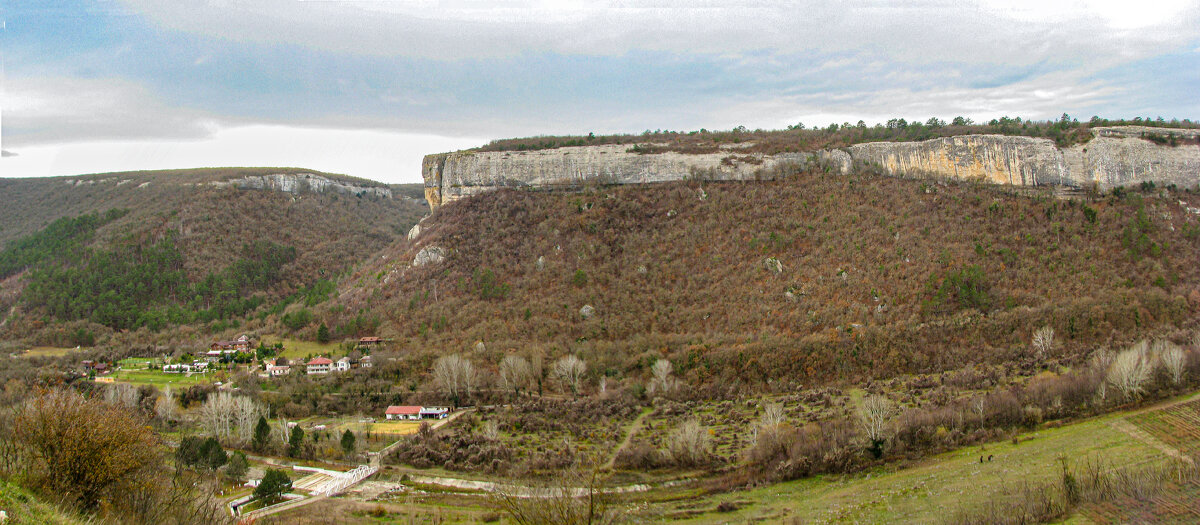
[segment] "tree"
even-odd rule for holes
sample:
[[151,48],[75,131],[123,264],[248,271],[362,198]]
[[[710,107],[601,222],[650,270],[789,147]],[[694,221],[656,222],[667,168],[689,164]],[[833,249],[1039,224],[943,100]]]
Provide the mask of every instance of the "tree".
[[225,468],[225,473],[226,477],[236,483],[244,480],[248,470],[248,461],[244,453],[236,450],[230,457],[229,461]]
[[555,376],[563,386],[570,389],[573,394],[577,396],[579,392],[582,377],[586,371],[586,363],[574,355],[568,355],[555,362],[553,371]]
[[292,480],[288,477],[284,471],[275,469],[268,469],[265,473],[263,478],[255,489],[253,495],[255,499],[269,501],[277,499],[283,494],[292,489]]
[[461,399],[469,396],[478,374],[471,362],[457,354],[440,357],[434,364],[433,373],[436,381],[452,399],[456,407],[460,404]]
[[1173,385],[1181,385],[1186,368],[1186,359],[1182,350],[1179,346],[1167,341],[1158,341],[1155,345],[1157,354],[1160,360],[1170,377]]
[[162,392],[155,403],[155,413],[159,420],[166,422],[174,420],[178,413],[174,393],[168,385]]
[[304,432],[298,425],[291,429],[290,435],[288,441],[288,456],[293,458],[301,456],[300,455],[304,437]]
[[1033,333],[1031,345],[1038,359],[1043,359],[1053,347],[1054,335],[1054,329],[1049,326],[1044,326]]
[[674,367],[668,359],[658,359],[651,368],[653,378],[651,382],[650,391],[656,394],[663,395],[667,394],[674,389],[676,382],[671,376]]
[[506,389],[512,390],[515,398],[519,395],[521,389],[527,387],[532,376],[532,371],[530,363],[522,357],[517,355],[509,354],[502,361],[499,368],[501,382]]
[[356,449],[356,439],[354,434],[347,428],[342,436],[340,444],[344,454],[348,456],[353,454]]
[[204,443],[204,439],[196,436],[185,436],[181,438],[179,446],[176,450],[175,456],[177,463],[187,466],[196,466],[201,462],[202,454],[202,447]]
[[228,456],[216,438],[208,437],[201,445],[199,451],[199,461],[200,465],[209,470],[217,470],[227,462]]
[[888,425],[895,410],[891,402],[882,396],[874,395],[865,398],[859,410],[859,414],[862,426],[870,443],[869,449],[876,458],[882,457],[882,446],[886,442]]
[[318,343],[324,344],[328,343],[331,339],[330,331],[325,323],[322,323],[318,328],[316,337]]
[[689,419],[671,433],[668,443],[668,452],[677,465],[684,466],[693,466],[702,464],[707,460],[711,446],[711,436],[706,428],[701,426],[696,419]]
[[97,506],[103,494],[125,485],[132,487],[151,474],[161,463],[157,436],[137,413],[68,391],[53,391],[30,399],[15,409],[12,415],[12,443],[22,449],[35,464],[28,474],[32,476],[43,476],[45,488],[56,494],[76,499],[82,508],[90,510]]
[[572,469],[562,473],[544,484],[526,489],[510,485],[499,485],[491,495],[491,500],[508,515],[513,522],[519,525],[609,525],[620,522],[621,515],[601,487],[601,481],[596,469],[587,474]]
[[265,417],[266,416],[260,416],[256,426],[255,427],[252,442],[252,449],[256,452],[261,452],[265,450],[268,444],[270,436],[270,426]]
[[1107,382],[1119,391],[1127,402],[1139,398],[1144,389],[1145,383],[1149,380],[1152,370],[1152,364],[1147,353],[1147,345],[1146,341],[1141,341],[1130,348],[1117,354],[1109,368],[1106,378]]

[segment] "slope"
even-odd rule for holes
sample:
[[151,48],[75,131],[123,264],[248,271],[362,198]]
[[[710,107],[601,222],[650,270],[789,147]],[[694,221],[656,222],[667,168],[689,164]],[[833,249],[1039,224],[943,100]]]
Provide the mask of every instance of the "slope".
[[[319,281],[331,279],[404,234],[425,211],[418,200],[393,197],[385,184],[299,169],[251,168],[223,168],[125,173],[43,179],[0,179],[0,234],[6,253],[25,245],[33,246],[14,268],[7,268],[0,283],[0,326],[6,339],[28,338],[64,321],[89,320],[92,331],[199,323],[238,318],[261,307],[275,306],[280,300]],[[100,218],[76,241],[60,243],[56,235],[93,216]],[[119,312],[96,312],[115,301],[99,297],[111,288],[119,297],[139,304],[122,306]],[[43,344],[72,344],[57,334],[34,340]],[[162,314],[142,320],[137,317],[152,310]],[[40,286],[26,294],[30,282]],[[66,281],[79,287],[59,286]]]
[[669,356],[688,384],[699,385],[807,383],[942,370],[980,362],[1033,362],[1027,352],[1031,331],[1048,324],[1062,335],[1054,356],[1071,360],[1103,344],[1132,339],[1163,325],[1188,321],[1200,305],[1200,227],[1195,194],[1154,190],[1115,193],[1086,200],[1060,200],[1050,193],[1022,192],[992,186],[865,175],[838,176],[808,170],[773,182],[679,183],[591,188],[578,193],[498,191],[439,208],[422,226],[416,242],[401,241],[345,282],[335,320],[362,311],[385,312],[389,336],[434,354],[460,352],[483,343],[493,367],[505,351],[554,355],[578,353],[588,361],[592,375],[644,377],[654,359]]

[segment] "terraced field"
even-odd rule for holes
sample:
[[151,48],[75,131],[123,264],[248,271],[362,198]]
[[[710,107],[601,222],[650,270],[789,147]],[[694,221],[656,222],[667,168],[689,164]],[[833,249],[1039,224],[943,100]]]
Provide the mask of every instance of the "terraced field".
[[1131,423],[1166,444],[1177,449],[1185,455],[1195,455],[1200,453],[1200,399],[1157,410],[1142,413],[1127,418]]

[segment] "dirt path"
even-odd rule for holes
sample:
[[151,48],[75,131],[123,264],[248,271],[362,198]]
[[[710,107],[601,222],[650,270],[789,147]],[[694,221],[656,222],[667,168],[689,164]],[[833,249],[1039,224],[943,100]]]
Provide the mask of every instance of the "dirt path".
[[646,417],[653,412],[653,408],[645,408],[637,418],[631,423],[628,431],[622,442],[615,448],[613,453],[607,461],[601,468],[601,470],[611,470],[617,457],[630,443],[635,435],[640,429]]

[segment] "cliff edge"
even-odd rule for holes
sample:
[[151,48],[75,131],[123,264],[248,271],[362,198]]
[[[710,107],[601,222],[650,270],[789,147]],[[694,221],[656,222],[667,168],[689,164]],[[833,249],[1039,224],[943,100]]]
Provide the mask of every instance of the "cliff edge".
[[1146,139],[1149,134],[1193,141],[1200,138],[1200,129],[1121,127],[1093,128],[1093,139],[1085,143],[1061,149],[1050,139],[988,134],[952,136],[917,142],[876,142],[856,144],[845,148],[804,153],[742,154],[736,146],[713,153],[690,154],[677,152],[641,153],[619,144],[568,147],[529,151],[465,151],[425,156],[422,166],[426,199],[432,209],[458,199],[501,188],[549,188],[587,183],[634,184],[702,178],[713,180],[750,180],[769,176],[775,167],[817,159],[828,162],[844,174],[859,166],[874,166],[894,176],[927,176],[975,180],[1019,186],[1055,185],[1104,189],[1147,182],[1190,187],[1200,183],[1200,146],[1189,143],[1173,146]]

